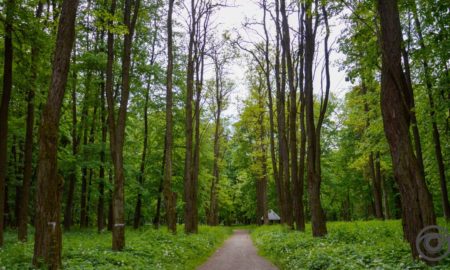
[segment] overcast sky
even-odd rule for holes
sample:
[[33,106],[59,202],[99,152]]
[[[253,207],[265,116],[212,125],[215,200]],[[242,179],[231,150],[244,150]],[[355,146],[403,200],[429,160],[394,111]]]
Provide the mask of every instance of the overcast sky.
[[[263,12],[255,2],[256,0],[232,0],[227,2],[234,6],[223,8],[214,14],[214,20],[218,25],[218,32],[230,31],[233,35],[238,32],[245,38],[254,41],[253,39],[261,40],[257,36],[252,36],[244,31],[241,24],[247,20],[262,22]],[[345,27],[345,22],[335,17],[330,19],[330,25],[331,33],[328,44],[332,45],[333,50],[330,56],[331,93],[341,98],[350,88],[350,83],[345,81],[345,71],[339,71],[338,65],[338,61],[343,59],[343,55],[338,53],[338,45],[336,39]],[[229,78],[232,78],[236,84],[236,88],[232,93],[229,107],[224,114],[233,118],[233,122],[237,120],[239,109],[242,103],[241,102],[246,96],[248,92],[247,85],[245,78],[247,67],[244,59],[236,59],[235,63],[230,68],[230,73]],[[320,75],[322,67],[320,63],[317,69],[315,81],[314,80],[315,93],[320,93]],[[318,54],[316,57],[319,61],[323,59],[323,45],[318,46]],[[293,13],[290,24],[291,27],[297,27],[295,21],[297,16]],[[317,40],[321,40],[324,38],[323,33],[318,33]]]

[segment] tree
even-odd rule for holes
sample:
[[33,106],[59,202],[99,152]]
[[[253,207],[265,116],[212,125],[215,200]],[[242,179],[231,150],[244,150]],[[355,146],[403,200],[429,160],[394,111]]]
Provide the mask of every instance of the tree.
[[53,68],[51,80],[51,84],[46,103],[42,116],[39,132],[40,136],[39,142],[40,148],[37,179],[37,183],[35,233],[35,239],[33,264],[39,268],[43,263],[52,269],[57,269],[61,268],[61,254],[62,244],[60,222],[61,190],[63,186],[63,178],[58,174],[57,165],[57,151],[58,133],[60,114],[66,85],[70,62],[70,56],[75,36],[75,20],[78,4],[78,0],[65,0],[62,4],[61,16],[59,21],[54,54],[53,59]]
[[167,23],[168,41],[168,63],[166,77],[167,82],[166,87],[166,129],[164,161],[164,179],[163,190],[165,202],[167,223],[170,231],[176,234],[176,214],[175,210],[176,202],[176,194],[171,190],[172,168],[172,146],[173,140],[172,136],[173,132],[173,119],[172,112],[173,102],[172,97],[173,77],[173,45],[172,20],[174,0],[169,0],[169,6]]
[[221,144],[220,140],[223,132],[222,121],[222,113],[226,106],[228,97],[232,89],[232,85],[226,80],[226,66],[232,57],[232,52],[227,51],[225,40],[218,43],[214,43],[212,44],[210,56],[213,62],[215,75],[214,86],[210,88],[211,96],[211,105],[214,117],[215,124],[214,129],[214,136],[213,143],[214,147],[213,160],[213,178],[211,184],[209,208],[207,212],[207,221],[208,225],[215,226],[219,224],[218,188],[220,177],[220,162],[222,158],[221,155]]
[[389,144],[396,181],[399,187],[402,204],[402,216],[404,236],[409,243],[414,257],[419,257],[415,244],[416,237],[425,226],[436,224],[432,200],[413,150],[409,135],[410,121],[410,110],[411,98],[401,63],[401,42],[402,38],[397,1],[377,0],[377,9],[380,17],[381,31],[380,39],[382,56],[381,99],[381,105],[385,134]]
[[[31,63],[30,68],[32,76],[31,80],[32,82],[28,91],[27,102],[26,136],[25,141],[25,150],[24,157],[25,155],[23,175],[23,182],[21,192],[21,199],[19,208],[18,225],[18,239],[21,241],[27,241],[28,213],[30,185],[32,174],[32,165],[33,143],[34,115],[34,98],[36,90],[37,80],[37,62],[39,53],[39,49],[36,45],[32,47],[31,56]],[[35,14],[38,19],[41,17],[43,9],[43,3],[39,1]]]
[[[309,202],[311,209],[311,217],[313,236],[324,236],[327,232],[325,216],[321,203],[320,194],[321,181],[320,144],[320,133],[327,106],[330,83],[329,76],[329,67],[328,60],[329,54],[327,41],[328,41],[329,32],[327,18],[326,7],[322,9],[327,30],[327,34],[325,38],[325,65],[327,73],[325,98],[321,104],[319,119],[316,126],[314,122],[314,109],[313,86],[313,64],[315,45],[315,38],[318,25],[317,19],[313,29],[311,4],[308,2],[305,6],[306,17],[305,22],[305,107],[306,117],[307,153],[307,165]],[[316,3],[316,17],[318,7]]]
[[[124,21],[127,31],[124,37],[122,61],[122,71],[121,96],[117,119],[116,119],[114,106],[113,83],[112,72],[113,68],[114,54],[113,50],[114,38],[110,29],[108,32],[108,59],[106,75],[106,91],[108,107],[108,120],[109,126],[111,155],[114,168],[114,176],[113,209],[112,248],[114,250],[121,251],[125,245],[124,189],[124,185],[125,177],[123,167],[123,149],[125,137],[125,128],[129,94],[130,94],[130,77],[131,55],[132,42],[139,9],[140,0],[133,1],[125,0]],[[115,0],[112,0],[110,12],[114,15],[116,4]],[[135,6],[132,14],[132,6]]]
[[6,4],[5,37],[4,38],[4,59],[3,82],[3,92],[0,107],[0,138],[2,138],[0,141],[0,246],[4,245],[3,244],[4,212],[5,193],[5,189],[7,165],[7,157],[8,149],[7,145],[8,129],[8,115],[12,89],[13,55],[12,35],[13,31],[13,17],[15,4],[14,0],[8,0]]

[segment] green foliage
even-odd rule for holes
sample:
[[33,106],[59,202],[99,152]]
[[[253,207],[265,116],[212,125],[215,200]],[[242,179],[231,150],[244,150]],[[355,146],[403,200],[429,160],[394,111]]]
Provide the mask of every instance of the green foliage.
[[[266,256],[282,269],[337,269],[428,269],[424,263],[413,261],[411,257],[409,245],[404,241],[400,221],[373,221],[341,222],[331,222],[327,224],[329,234],[322,238],[312,238],[311,229],[309,223],[305,232],[291,231],[281,226],[265,226],[255,229],[252,233],[252,237],[255,243],[260,250],[262,255]],[[432,269],[450,269],[450,258],[446,258]]]
[[[209,257],[212,253],[228,236],[231,232],[231,228],[200,226],[198,234],[188,235],[181,233],[174,235],[170,233],[165,229],[157,230],[147,227],[137,230],[126,230],[127,246],[123,252],[115,252],[111,250],[111,236],[109,232],[99,234],[93,230],[80,230],[63,233],[63,269],[171,269],[194,269]],[[9,231],[6,235],[6,244],[0,251],[0,265],[8,269],[31,269],[31,264],[33,249],[33,242],[21,243],[16,240],[16,234]],[[179,231],[183,231],[182,227]]]

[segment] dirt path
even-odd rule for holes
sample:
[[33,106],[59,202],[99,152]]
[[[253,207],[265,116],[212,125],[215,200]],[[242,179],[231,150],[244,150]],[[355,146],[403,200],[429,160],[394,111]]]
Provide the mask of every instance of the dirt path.
[[244,230],[236,230],[233,235],[229,239],[225,241],[224,245],[211,256],[208,261],[198,268],[198,270],[277,270],[277,268],[271,263],[257,254],[257,251],[249,235],[248,231]]

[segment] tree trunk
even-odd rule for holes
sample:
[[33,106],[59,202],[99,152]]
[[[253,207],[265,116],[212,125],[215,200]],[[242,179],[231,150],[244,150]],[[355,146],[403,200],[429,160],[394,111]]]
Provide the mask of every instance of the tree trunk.
[[172,190],[172,174],[173,172],[172,167],[173,129],[173,114],[172,110],[173,104],[173,47],[172,19],[174,3],[174,0],[169,0],[169,6],[167,23],[168,43],[168,62],[166,76],[166,124],[164,162],[164,172],[163,191],[166,214],[167,226],[172,233],[176,233],[176,195]]
[[[69,176],[69,186],[68,188],[66,205],[64,217],[64,230],[70,230],[70,228],[73,223],[73,206],[76,180],[76,164],[73,164]],[[76,93],[77,73],[76,69],[72,67],[72,132],[72,155],[76,158],[78,151],[79,138],[77,134],[77,104]],[[73,55],[73,63],[76,64],[76,56],[74,50]]]
[[214,113],[215,117],[214,147],[213,172],[213,178],[211,183],[210,196],[210,202],[207,220],[208,225],[213,226],[217,226],[219,222],[218,213],[218,197],[217,193],[220,176],[219,174],[220,148],[221,124],[222,102],[222,87],[218,59],[214,59],[215,63],[215,103],[217,111]]
[[[85,227],[89,227],[89,213],[91,202],[91,192],[92,180],[94,173],[94,172],[93,168],[89,168],[89,179],[87,187],[86,206]],[[98,100],[95,101],[93,115],[90,132],[89,139],[89,143],[90,145],[94,144],[95,140],[95,129],[96,125],[97,113],[98,103],[97,105]]]
[[283,29],[283,47],[285,52],[287,65],[290,102],[289,119],[289,145],[291,160],[291,176],[293,187],[293,207],[294,211],[293,213],[295,220],[297,230],[304,231],[305,225],[303,207],[303,194],[302,190],[303,186],[298,178],[298,169],[297,134],[297,96],[295,82],[294,84],[295,78],[294,69],[291,52],[291,45],[289,29],[288,17],[286,13],[286,7],[285,0],[281,0],[282,27]]
[[[81,171],[82,173],[80,207],[80,228],[87,228],[86,220],[87,222],[86,215],[86,209],[87,187],[87,168],[86,164],[84,164]],[[84,101],[83,116],[82,124],[83,128],[83,148],[82,155],[85,160],[87,159],[86,153],[86,149],[88,142],[88,137],[87,133],[88,127],[87,128],[88,114],[88,105],[89,101],[87,88],[86,90]]]
[[300,67],[298,77],[298,85],[300,89],[300,110],[299,114],[300,122],[300,144],[298,174],[298,183],[296,189],[297,196],[294,195],[294,198],[298,196],[298,212],[294,213],[295,220],[297,225],[296,229],[300,231],[305,231],[305,215],[303,199],[304,191],[304,177],[305,169],[306,147],[306,139],[305,116],[305,109],[304,86],[304,22],[305,13],[304,4],[299,5],[299,9],[301,9],[301,13],[299,19],[300,31],[299,40],[299,55],[300,53],[299,62]]
[[[200,148],[201,140],[200,136],[201,114],[201,95],[203,88],[204,64],[204,60],[206,43],[208,26],[209,22],[210,10],[207,10],[205,16],[203,27],[203,38],[201,41],[200,30],[200,22],[197,22],[197,42],[195,43],[196,61],[196,66],[195,70],[196,76],[196,95],[194,108],[195,122],[195,132],[194,136],[195,142],[193,157],[192,181],[194,185],[195,190],[198,190],[198,180],[200,165]],[[193,233],[198,233],[198,209],[193,214],[193,227],[191,231]],[[193,204],[197,207],[198,196],[196,191],[193,197],[194,201]],[[201,44],[200,48],[197,46]]]
[[133,227],[136,229],[140,226],[141,222],[141,218],[142,214],[141,215],[142,201],[142,191],[143,187],[145,170],[146,156],[148,145],[148,106],[150,90],[150,80],[147,85],[144,107],[144,133],[143,146],[139,177],[138,178],[138,195],[135,210]]
[[106,152],[107,128],[106,118],[105,89],[104,79],[104,75],[102,72],[101,95],[101,109],[102,137],[102,143],[100,155],[100,159],[101,163],[99,173],[99,178],[98,191],[99,195],[97,209],[97,229],[100,233],[104,228],[104,223],[105,219],[104,217],[104,213],[105,193],[104,195],[105,187],[105,174]]
[[[31,84],[28,90],[27,103],[27,112],[26,129],[25,146],[23,176],[23,181],[21,191],[21,198],[18,219],[18,240],[23,242],[27,241],[28,210],[30,187],[32,172],[33,135],[34,123],[34,100],[37,84],[37,62],[39,54],[39,48],[36,46],[32,46],[31,55],[31,63],[30,67],[31,73]],[[42,17],[43,3],[39,1],[35,16],[38,18]]]
[[196,196],[196,188],[192,178],[193,140],[193,127],[192,106],[194,82],[194,65],[195,61],[194,56],[194,50],[196,23],[196,8],[195,1],[191,0],[191,24],[188,53],[187,77],[186,82],[186,98],[185,109],[186,113],[185,124],[185,135],[186,143],[185,141],[186,150],[185,155],[184,178],[184,198],[185,206],[184,210],[185,230],[186,233],[191,233],[195,231],[196,224],[195,223],[195,218],[197,210],[197,206],[194,201]]
[[266,134],[264,123],[264,108],[265,110],[264,101],[264,96],[262,92],[262,87],[258,87],[258,104],[259,102],[260,115],[258,119],[259,131],[260,148],[261,154],[259,158],[259,162],[261,165],[261,174],[256,181],[257,193],[257,224],[269,224],[268,215],[267,189],[268,180],[266,148],[265,142]]
[[269,45],[270,41],[266,23],[267,11],[267,4],[266,0],[263,0],[263,12],[264,10],[263,24],[265,36],[265,48],[264,52],[265,64],[265,70],[264,70],[266,81],[266,85],[268,92],[269,117],[270,131],[269,129],[270,137],[270,150],[272,166],[273,175],[276,187],[277,200],[278,208],[281,212],[282,206],[282,201],[281,188],[278,171],[275,147],[275,129],[274,116],[272,86],[270,77],[271,71],[270,73],[271,67]]
[[275,0],[276,8],[276,15],[275,22],[276,32],[275,69],[276,91],[276,95],[277,103],[276,101],[277,115],[277,129],[278,135],[279,169],[278,173],[281,207],[280,211],[281,217],[281,223],[292,224],[292,218],[288,217],[293,215],[287,209],[288,199],[286,189],[289,176],[289,164],[285,164],[288,162],[288,153],[286,144],[285,129],[285,78],[284,51],[281,57],[283,63],[280,63],[280,49],[281,33],[279,15],[279,0]]
[[[307,3],[305,7],[306,18],[305,23],[305,102],[306,122],[307,140],[308,144],[307,153],[308,189],[309,195],[309,203],[311,208],[312,230],[313,236],[318,237],[326,235],[327,231],[325,217],[321,203],[320,196],[321,177],[320,172],[320,149],[320,119],[316,128],[314,121],[314,109],[313,86],[313,67],[315,44],[315,31],[313,31],[312,22],[312,17],[311,4]],[[318,118],[322,118],[324,111],[322,107],[321,114]],[[326,55],[328,54],[326,48]]]
[[372,184],[372,189],[374,201],[375,218],[383,220],[384,219],[382,203],[382,198],[381,183],[379,173],[379,154],[377,154],[376,161],[374,162],[373,152],[371,152],[369,156],[369,165],[371,174]]
[[[114,170],[114,189],[112,203],[112,207],[113,213],[112,217],[113,221],[112,232],[112,249],[116,251],[121,251],[125,246],[124,186],[125,178],[123,164],[123,150],[125,135],[126,118],[130,86],[130,75],[131,57],[132,41],[139,8],[140,0],[136,0],[132,5],[132,0],[126,0],[124,12],[124,25],[127,27],[128,31],[124,36],[122,63],[122,77],[120,105],[116,121],[114,105],[112,69],[113,71],[114,53],[113,49],[114,40],[113,33],[108,32],[108,55],[106,89],[108,108],[108,117],[110,136],[110,147]],[[114,14],[116,5],[115,0],[111,4],[111,13]],[[131,10],[134,3],[134,9],[133,16],[131,16]]]
[[33,265],[39,267],[44,264],[51,269],[61,269],[61,251],[62,247],[60,221],[61,194],[63,185],[63,179],[58,175],[57,164],[57,152],[58,132],[61,108],[65,90],[70,62],[70,56],[74,41],[75,35],[75,20],[78,4],[77,0],[68,1],[64,0],[62,4],[62,9],[58,29],[54,54],[51,84],[46,104],[44,109],[40,126],[40,137],[39,141],[40,149],[38,166],[36,208],[35,233],[35,239]]
[[[12,29],[15,0],[8,0],[6,4],[6,13],[4,43],[4,58],[3,81],[3,89],[2,98],[0,106],[0,138],[2,138],[0,141],[0,206],[2,206],[6,200],[5,191],[7,172],[7,160],[8,150],[7,146],[8,130],[8,117],[9,105],[12,89],[12,74],[13,54],[12,35],[13,29]],[[4,216],[4,211],[3,207],[0,207],[0,246],[4,245],[3,244]]]
[[409,57],[408,53],[406,49],[402,49],[402,53],[405,73],[406,81],[407,79],[409,93],[411,97],[411,107],[410,111],[411,123],[414,141],[414,145],[415,151],[420,169],[423,175],[425,175],[424,166],[422,147],[420,139],[420,134],[417,120],[416,115],[416,108],[415,104],[414,93],[412,85],[411,75],[409,61]]
[[378,0],[378,9],[381,25],[382,62],[381,91],[381,106],[386,137],[389,144],[393,163],[394,173],[400,192],[402,207],[403,230],[405,237],[409,242],[413,256],[417,258],[418,254],[415,244],[415,240],[420,231],[426,226],[436,224],[431,196],[426,185],[418,163],[413,151],[409,135],[410,119],[410,99],[407,82],[401,64],[401,44],[402,38],[397,1],[389,0]]

